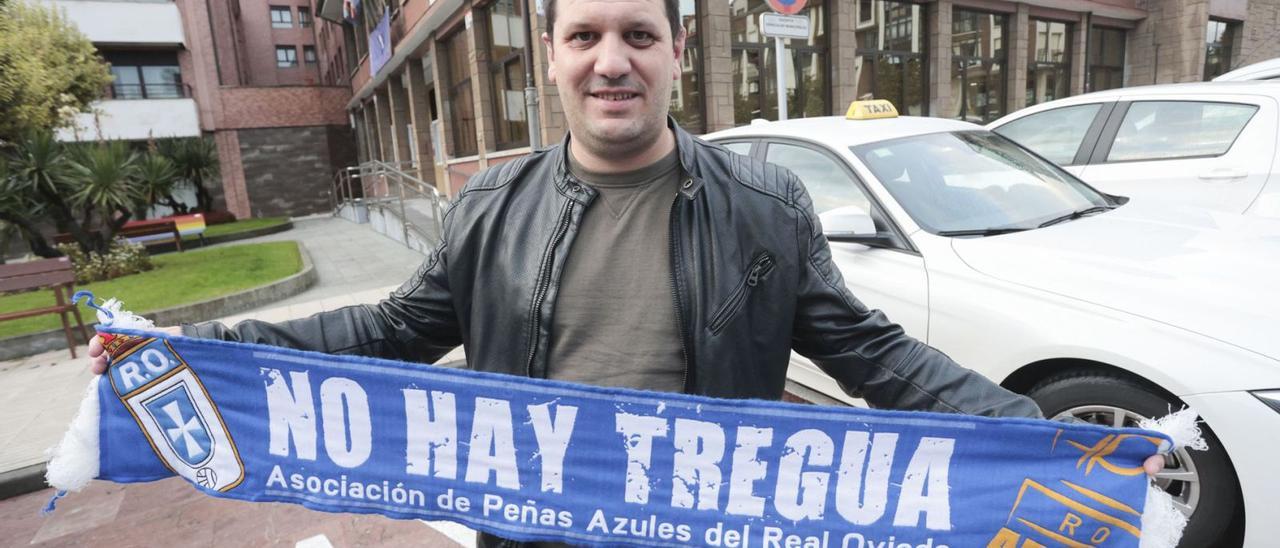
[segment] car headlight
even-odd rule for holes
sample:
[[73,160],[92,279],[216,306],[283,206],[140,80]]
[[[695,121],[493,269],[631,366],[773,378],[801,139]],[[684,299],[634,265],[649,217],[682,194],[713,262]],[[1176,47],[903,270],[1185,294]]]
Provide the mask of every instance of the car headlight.
[[1274,390],[1254,391],[1250,393],[1274,410],[1280,413],[1280,389]]

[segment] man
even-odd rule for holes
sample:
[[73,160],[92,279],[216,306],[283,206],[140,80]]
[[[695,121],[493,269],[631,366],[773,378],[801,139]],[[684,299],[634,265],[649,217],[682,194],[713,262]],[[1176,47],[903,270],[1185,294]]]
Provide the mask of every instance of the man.
[[[878,311],[868,310],[846,290],[804,188],[791,173],[690,137],[667,117],[672,83],[679,76],[684,37],[675,0],[546,0],[548,77],[558,88],[570,132],[562,144],[475,175],[455,199],[445,217],[443,239],[414,277],[378,305],[350,307],[276,325],[248,320],[230,329],[214,322],[182,328],[185,335],[269,344],[332,353],[350,353],[431,363],[461,343],[473,369],[589,383],[737,398],[778,399],[783,391],[791,348],[813,360],[850,392],[876,407],[1040,418],[1033,401],[1007,391],[909,336]],[[105,368],[100,345],[94,344],[95,372]]]

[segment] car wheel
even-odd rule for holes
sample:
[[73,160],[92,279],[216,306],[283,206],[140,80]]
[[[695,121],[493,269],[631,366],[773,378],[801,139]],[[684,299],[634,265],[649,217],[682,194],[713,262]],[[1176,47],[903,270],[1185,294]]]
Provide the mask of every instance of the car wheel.
[[[1209,447],[1208,451],[1196,451],[1183,448],[1166,457],[1166,468],[1156,476],[1157,485],[1173,495],[1176,507],[1191,517],[1179,546],[1188,547],[1216,546],[1221,541],[1236,512],[1242,508],[1238,480],[1229,459],[1215,435],[1202,423],[1201,428]],[[1183,407],[1183,403],[1148,384],[1126,377],[1098,372],[1072,372],[1050,377],[1034,385],[1027,395],[1038,403],[1046,417],[1055,418],[1070,416],[1092,423],[1115,427],[1136,427],[1142,418],[1162,416]]]

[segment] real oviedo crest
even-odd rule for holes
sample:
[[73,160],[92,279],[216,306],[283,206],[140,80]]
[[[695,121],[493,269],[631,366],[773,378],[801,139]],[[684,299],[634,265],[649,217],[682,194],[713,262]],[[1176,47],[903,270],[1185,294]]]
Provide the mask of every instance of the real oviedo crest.
[[106,345],[109,353],[113,356],[110,377],[113,388],[133,416],[155,452],[164,464],[175,473],[208,490],[226,491],[239,485],[244,479],[244,467],[235,445],[214,403],[193,370],[173,349],[167,341],[128,335],[115,335]]

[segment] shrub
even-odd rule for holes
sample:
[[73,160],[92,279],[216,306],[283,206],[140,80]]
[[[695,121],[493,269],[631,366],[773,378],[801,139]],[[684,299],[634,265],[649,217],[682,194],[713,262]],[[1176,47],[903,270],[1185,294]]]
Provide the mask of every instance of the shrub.
[[106,254],[91,253],[86,255],[77,244],[59,244],[56,248],[72,260],[77,283],[84,284],[93,281],[102,281],[140,272],[152,270],[154,267],[144,246],[121,239],[116,239],[111,244]]

